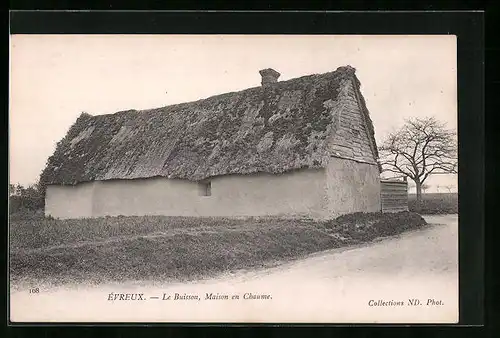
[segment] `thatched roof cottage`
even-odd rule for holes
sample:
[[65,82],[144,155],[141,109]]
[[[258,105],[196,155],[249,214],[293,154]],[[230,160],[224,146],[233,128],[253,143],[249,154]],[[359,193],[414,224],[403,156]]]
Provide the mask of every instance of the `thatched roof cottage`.
[[306,216],[324,218],[357,211],[380,211],[380,184],[377,149],[374,137],[374,129],[353,67],[347,66],[328,73],[311,75],[278,82],[279,73],[271,69],[261,70],[262,82],[260,86],[237,92],[228,93],[193,102],[140,111],[133,110],[94,116],[83,113],[58,144],[40,179],[46,186],[46,214],[59,218],[97,217],[111,215],[239,216]]

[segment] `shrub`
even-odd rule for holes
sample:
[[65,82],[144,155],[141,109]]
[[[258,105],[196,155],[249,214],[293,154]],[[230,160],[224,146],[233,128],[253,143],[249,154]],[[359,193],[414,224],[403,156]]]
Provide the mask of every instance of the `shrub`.
[[29,218],[43,210],[45,205],[45,189],[41,184],[37,183],[26,188],[19,184],[15,185],[9,185],[9,214],[19,217],[25,215]]

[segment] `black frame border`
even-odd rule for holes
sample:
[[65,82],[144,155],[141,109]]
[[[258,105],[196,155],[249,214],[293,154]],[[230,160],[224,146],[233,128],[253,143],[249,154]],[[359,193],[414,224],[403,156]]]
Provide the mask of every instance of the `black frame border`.
[[[459,271],[460,299],[459,304],[460,318],[459,325],[484,325],[484,234],[485,230],[484,199],[485,186],[484,71],[484,11],[432,11],[394,12],[272,11],[11,11],[9,16],[10,34],[337,34],[389,34],[393,35],[412,34],[451,34],[457,36],[458,90],[459,170]],[[349,324],[295,324],[291,325],[275,323],[254,325],[246,324],[222,324],[202,323],[196,324],[174,323],[157,323],[164,326],[353,326]],[[144,326],[144,323],[95,323],[90,326]],[[8,323],[12,326],[54,326],[48,323]],[[82,326],[81,323],[60,323],[56,326]],[[4,236],[8,248],[7,227],[4,227]],[[380,324],[379,326],[403,326],[407,325]],[[358,326],[375,326],[371,324],[359,324]],[[413,326],[429,326],[427,325],[409,324]]]

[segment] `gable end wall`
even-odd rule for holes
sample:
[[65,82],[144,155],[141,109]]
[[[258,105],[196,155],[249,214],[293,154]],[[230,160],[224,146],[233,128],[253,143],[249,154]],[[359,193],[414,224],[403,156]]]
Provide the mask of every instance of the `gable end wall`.
[[330,156],[326,170],[327,210],[330,218],[354,212],[381,212],[380,189],[380,174],[374,149],[375,145],[372,140],[368,128],[368,122],[364,114],[356,84],[356,79],[342,81],[339,101],[340,106],[339,115],[335,117],[336,131],[328,145]]
[[340,96],[342,106],[336,118],[336,131],[334,136],[329,142],[329,150],[331,155],[348,159],[352,159],[361,162],[376,164],[376,159],[372,147],[373,147],[367,126],[367,122],[360,106],[357,90],[354,83],[354,79],[350,80],[344,80],[341,87]]
[[358,162],[346,159],[332,157],[326,169],[326,187],[328,199],[328,208],[330,218],[337,217],[344,214],[359,212],[381,212],[380,189],[380,177],[377,165]]

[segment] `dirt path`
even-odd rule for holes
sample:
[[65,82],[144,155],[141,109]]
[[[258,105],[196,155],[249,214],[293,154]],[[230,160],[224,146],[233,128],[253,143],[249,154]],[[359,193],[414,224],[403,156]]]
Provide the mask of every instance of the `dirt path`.
[[[153,322],[162,321],[277,322],[456,322],[458,315],[458,215],[424,217],[433,225],[427,228],[362,246],[325,251],[294,262],[281,265],[275,268],[244,272],[195,283],[156,285],[149,283],[138,283],[126,285],[86,286],[76,286],[46,290],[41,289],[39,294],[31,294],[26,290],[11,293],[11,319],[22,321],[122,321]],[[110,293],[140,293],[145,300],[108,300]],[[175,297],[175,293],[181,295],[198,296],[200,300],[162,300],[163,296]],[[229,299],[206,300],[206,295],[211,293],[216,298],[226,294]],[[418,299],[422,305],[408,306],[408,299]],[[248,299],[250,292],[253,296],[262,295],[271,299]],[[379,300],[385,302],[387,306],[374,306]],[[401,301],[402,306],[390,305]],[[231,299],[233,295],[239,295],[239,299]]]

